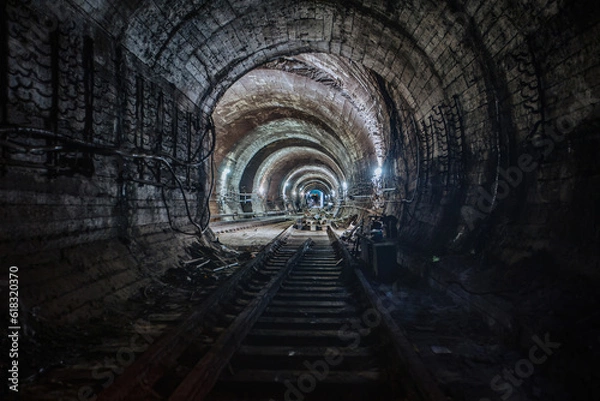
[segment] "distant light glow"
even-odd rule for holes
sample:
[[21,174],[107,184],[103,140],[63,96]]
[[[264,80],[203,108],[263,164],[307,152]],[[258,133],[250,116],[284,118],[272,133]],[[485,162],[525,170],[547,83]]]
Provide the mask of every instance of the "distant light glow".
[[347,182],[343,182],[342,185],[343,189],[347,189],[348,187],[348,186]]
[[379,177],[380,176],[381,176],[383,171],[381,167],[379,167],[375,169],[375,176]]
[[232,171],[228,168],[223,171],[221,176],[222,186],[223,186],[222,190],[225,190],[226,182],[227,182],[227,178],[228,174]]

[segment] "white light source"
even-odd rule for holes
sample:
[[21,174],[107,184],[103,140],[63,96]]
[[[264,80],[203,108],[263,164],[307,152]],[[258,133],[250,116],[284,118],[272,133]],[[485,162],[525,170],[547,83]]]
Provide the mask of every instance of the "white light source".
[[343,182],[342,185],[343,189],[347,189],[348,187],[348,186],[347,182]]
[[379,167],[375,169],[375,176],[377,177],[381,176],[383,171],[381,167]]
[[297,194],[296,191],[293,191],[292,194],[294,196],[298,195]]
[[225,187],[227,180],[227,178],[228,174],[232,171],[228,168],[222,172],[221,179],[223,187],[224,185]]

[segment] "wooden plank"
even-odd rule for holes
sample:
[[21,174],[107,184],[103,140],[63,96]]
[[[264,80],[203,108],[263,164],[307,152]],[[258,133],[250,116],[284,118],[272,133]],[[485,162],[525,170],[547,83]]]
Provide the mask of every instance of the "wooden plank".
[[340,286],[310,286],[311,283],[307,286],[290,285],[287,281],[282,287],[282,290],[287,291],[304,291],[314,293],[324,292],[327,293],[348,293],[347,288]]
[[341,328],[341,326],[347,323],[356,323],[360,322],[360,319],[356,317],[352,318],[321,317],[275,317],[261,316],[258,321],[258,323],[270,323],[293,324],[339,324]]
[[336,274],[335,276],[316,275],[312,274],[313,275],[292,275],[289,280],[311,280],[315,282],[320,282],[335,283],[339,278],[340,274]]
[[339,276],[339,275],[341,271],[332,272],[328,272],[319,270],[297,270],[299,271],[294,271],[293,276],[307,276],[324,277],[328,278],[335,277]]
[[330,293],[332,294],[324,293],[316,293],[293,291],[282,291],[277,295],[276,299],[289,299],[293,298],[302,299],[313,299],[318,300],[331,299],[336,300],[343,299],[347,299],[351,297],[349,293]]
[[317,275],[332,275],[339,274],[342,270],[338,268],[316,268],[313,266],[310,267],[306,267],[302,269],[296,269],[294,273],[312,274]]
[[334,308],[343,307],[347,305],[347,303],[342,301],[299,301],[285,300],[281,300],[275,299],[277,300],[273,300],[271,304],[274,306],[302,307],[313,307],[320,308],[318,307],[327,308]]
[[[306,375],[307,370],[284,370],[280,371],[264,370],[242,370],[237,372],[231,377],[223,378],[222,381],[237,382],[244,382],[255,383],[259,382],[266,383],[271,383],[278,382],[283,383],[287,380],[295,383],[301,375]],[[387,379],[385,373],[378,371],[339,371],[331,370],[323,380],[320,380],[321,383],[340,384],[372,384],[384,382]]]
[[174,392],[168,400],[172,401],[185,401],[202,400],[210,391],[216,382],[219,376],[254,324],[279,289],[281,284],[309,247],[312,242],[309,238],[288,262],[287,266],[267,284],[263,290],[236,318],[232,323],[219,337],[213,346],[196,365]]
[[[324,292],[316,293],[308,291],[302,291],[290,289],[284,290],[283,289],[277,294],[275,299],[283,300],[284,299],[290,299],[295,298],[299,300],[304,299],[327,300],[338,300],[347,299],[351,298],[351,294],[347,293],[337,292],[332,293]],[[249,291],[245,290],[242,294],[249,297],[255,297],[261,290]]]
[[302,261],[302,262],[300,266],[302,268],[316,267],[315,268],[319,267],[328,268],[336,267],[337,266],[331,265],[330,265],[327,263],[322,263],[315,261],[310,262]]
[[157,313],[148,315],[147,319],[150,321],[157,322],[172,322],[183,319],[182,318],[182,314],[177,312],[173,312],[175,313]]
[[252,329],[247,335],[257,337],[273,337],[296,338],[332,338],[339,339],[339,335],[338,330],[304,330],[292,329],[288,330],[266,329]]
[[271,306],[266,309],[266,313],[279,314],[285,314],[290,316],[294,316],[325,315],[340,316],[344,314],[353,315],[357,314],[357,309],[353,306],[346,306],[342,308],[332,308],[328,309],[320,308],[309,308],[287,307],[279,307]]
[[[316,293],[322,292],[329,293],[348,293],[348,289],[346,287],[334,285],[332,286],[310,286],[314,283],[310,282],[307,282],[306,285],[300,285],[296,283],[292,284],[287,281],[281,286],[281,291],[298,291]],[[251,290],[259,291],[263,286],[247,286]]]
[[[332,352],[332,347],[324,347],[312,346],[308,347],[298,346],[242,346],[238,351],[237,355],[250,356],[281,356],[305,358],[322,358]],[[346,358],[357,357],[372,357],[374,353],[369,347],[361,347],[354,349],[346,347],[335,348],[336,355],[335,353],[336,358],[339,356]]]
[[308,291],[347,291],[347,287],[340,286],[338,281],[321,282],[309,281],[303,281],[299,280],[295,281],[288,280],[282,285],[282,288],[288,290],[300,290],[305,289]]
[[323,279],[314,279],[303,277],[289,277],[284,284],[286,287],[288,286],[337,286],[341,283],[338,278],[333,279],[329,278]]

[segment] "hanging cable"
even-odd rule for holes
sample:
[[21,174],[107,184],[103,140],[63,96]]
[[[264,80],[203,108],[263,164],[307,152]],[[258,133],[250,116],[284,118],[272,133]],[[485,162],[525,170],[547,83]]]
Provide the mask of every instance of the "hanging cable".
[[211,216],[210,209],[210,199],[214,190],[215,184],[215,178],[214,151],[216,143],[216,132],[214,122],[212,116],[208,116],[209,122],[207,129],[211,132],[211,148],[208,154],[210,158],[209,165],[210,163],[210,176],[209,178],[210,182],[209,191],[205,199],[204,207],[202,213],[200,220],[201,226],[203,222],[206,218],[206,224],[201,231],[203,235],[208,230]]
[[[60,140],[63,144],[50,147],[35,147],[30,145],[3,140],[0,145],[11,148],[21,153],[69,152],[75,151],[88,152],[106,156],[115,156],[145,161],[150,160],[158,162],[165,166],[171,175],[182,195],[187,216],[191,224],[199,230],[195,233],[185,232],[175,227],[172,222],[167,201],[164,192],[164,186],[158,182],[154,185],[160,186],[162,199],[165,206],[170,226],[176,231],[188,235],[201,235],[207,231],[210,220],[209,200],[214,187],[214,161],[212,157],[214,152],[216,137],[211,118],[208,129],[211,133],[211,150],[198,162],[182,161],[164,153],[152,154],[138,151],[129,152],[113,147],[85,142],[41,129],[20,127],[0,128],[0,134],[24,134],[47,139]],[[208,220],[205,226],[197,223],[192,216],[183,184],[177,175],[171,163],[186,167],[199,167],[204,165],[204,161],[210,158],[211,167],[210,188],[202,215],[201,222],[205,219],[208,212]]]
[[417,166],[416,183],[415,188],[413,191],[412,197],[410,200],[406,198],[401,199],[401,203],[405,203],[409,204],[414,202],[416,193],[417,193],[420,183],[420,169],[421,165],[420,156],[420,142],[419,137],[417,132],[418,128],[415,121],[414,116],[411,116],[411,121],[413,128],[413,132],[416,139],[415,147],[415,151],[417,158]]
[[210,160],[210,182],[209,191],[205,199],[204,207],[202,213],[200,220],[200,225],[205,219],[207,225],[203,226],[202,233],[203,234],[208,230],[211,216],[210,207],[210,199],[214,190],[215,184],[215,177],[214,173],[215,169],[213,156]]
[[49,131],[41,129],[17,127],[0,128],[0,134],[26,134],[47,139],[60,140],[65,144],[52,147],[45,151],[74,151],[91,152],[103,155],[116,155],[124,157],[143,158],[156,159],[161,158],[165,160],[169,160],[176,165],[186,167],[198,167],[202,166],[204,161],[210,157],[213,153],[210,153],[197,162],[192,163],[178,159],[162,152],[156,153],[147,153],[136,148],[135,153],[127,152],[115,147],[86,142]]

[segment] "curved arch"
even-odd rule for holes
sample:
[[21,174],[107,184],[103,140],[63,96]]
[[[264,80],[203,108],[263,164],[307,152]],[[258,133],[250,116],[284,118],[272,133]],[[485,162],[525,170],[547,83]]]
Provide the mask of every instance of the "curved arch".
[[[325,155],[313,149],[309,148],[304,149],[300,148],[286,148],[272,154],[264,161],[256,172],[253,187],[256,188],[263,187],[268,179],[272,180],[275,184],[265,188],[265,193],[269,196],[275,197],[281,194],[282,187],[289,179],[289,172],[296,170],[295,166],[306,166],[311,169],[322,169],[326,167],[331,173],[332,178],[339,181],[339,177],[343,177],[341,169],[330,159]],[[292,153],[296,154],[294,159],[286,157]]]
[[[333,151],[349,154],[354,161],[364,158],[380,158],[385,152],[383,137],[384,116],[374,112],[380,100],[374,95],[377,91],[372,82],[363,83],[371,86],[369,91],[364,90],[354,93],[343,93],[309,77],[285,71],[256,69],[244,76],[230,88],[221,100],[215,112],[215,123],[221,142],[217,149],[215,161],[219,164],[221,159],[227,154],[234,160],[238,157],[234,148],[241,149],[241,142],[256,147],[272,135],[281,133],[289,135],[302,134],[302,130],[306,131],[318,141],[329,142]],[[369,109],[363,105],[365,97],[370,102]],[[248,137],[250,133],[256,137]]]
[[[217,2],[199,12],[190,6],[181,14],[174,12],[184,5],[181,1],[173,7],[174,13],[183,17],[175,19],[173,25],[147,35],[143,44],[129,47],[134,53],[149,64],[154,65],[208,116],[227,89],[242,76],[259,66],[283,56],[293,56],[305,53],[326,53],[343,57],[377,73],[399,98],[404,99],[403,109],[419,123],[418,130],[428,130],[424,125],[441,106],[447,106],[455,95],[463,99],[462,120],[469,119],[467,128],[458,143],[476,162],[458,161],[464,164],[464,176],[482,176],[488,182],[498,179],[498,168],[508,162],[510,158],[499,158],[502,151],[510,148],[513,141],[511,101],[505,78],[495,67],[494,57],[510,48],[498,49],[474,27],[469,12],[452,2],[437,2],[430,0],[406,4],[401,13],[393,6],[383,9],[376,3],[367,5],[357,1],[342,4],[332,1],[316,4],[307,0],[273,8],[274,0],[258,5],[248,3],[231,5],[227,2]],[[426,189],[420,191],[418,201],[438,210],[431,225],[435,227],[444,217],[443,205],[456,202],[467,203],[476,199],[477,184],[465,189],[458,184],[453,192],[439,189],[451,175],[444,163],[446,142],[452,140],[447,132],[441,132],[441,141],[430,143],[422,140],[420,146],[426,154],[425,160],[432,158],[424,167]],[[356,170],[355,181],[369,180],[361,171],[371,170],[370,163],[364,163]],[[518,48],[523,41],[520,32],[512,32],[517,40],[511,42],[512,48]],[[132,38],[139,35],[131,26],[124,36]],[[214,43],[225,43],[230,51],[224,52]],[[424,132],[423,138],[439,136],[436,132]],[[154,13],[144,11],[139,14],[141,19]],[[436,230],[425,229],[432,237]],[[481,64],[477,59],[485,59],[487,64]],[[413,159],[408,169],[416,167]],[[496,5],[484,5],[492,9]],[[460,199],[454,199],[459,191]]]

